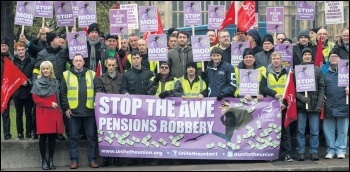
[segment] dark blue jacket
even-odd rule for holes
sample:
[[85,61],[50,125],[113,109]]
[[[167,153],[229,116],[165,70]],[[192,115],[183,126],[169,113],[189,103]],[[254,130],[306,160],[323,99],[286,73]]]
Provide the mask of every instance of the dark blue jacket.
[[207,81],[208,79],[208,89],[209,93],[208,96],[211,97],[217,97],[221,92],[226,97],[232,96],[236,89],[236,82],[234,70],[232,65],[224,61],[220,61],[222,62],[215,68],[213,66],[213,61],[209,61],[206,72],[208,76]]

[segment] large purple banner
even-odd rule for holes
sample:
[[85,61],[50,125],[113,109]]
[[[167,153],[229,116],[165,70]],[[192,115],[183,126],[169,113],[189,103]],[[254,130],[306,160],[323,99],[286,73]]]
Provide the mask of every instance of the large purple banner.
[[87,40],[86,33],[83,31],[79,31],[81,32],[69,33],[67,35],[69,51],[69,56],[71,60],[73,58],[75,54],[79,53],[83,55],[83,57],[88,57]]
[[257,96],[259,93],[259,70],[245,69],[239,69],[239,76],[240,80],[239,87],[239,94],[242,95],[246,95]]
[[191,40],[193,56],[193,60],[194,62],[209,61],[211,60],[210,55],[210,41],[208,36],[206,35],[200,35],[196,36],[191,36]]
[[55,1],[54,4],[55,12],[56,16],[57,26],[61,27],[62,26],[73,26],[74,24],[74,20],[73,16],[72,5],[71,1]]
[[243,56],[243,52],[245,48],[249,48],[250,45],[249,42],[232,42],[231,47],[231,65],[235,66],[234,67],[238,66],[238,65],[243,59],[242,54]]
[[289,71],[293,65],[293,46],[288,44],[274,44],[274,51],[279,52],[281,54],[282,58],[282,64],[286,67],[287,71]]
[[280,102],[277,100],[267,96],[262,102],[254,101],[246,103],[237,98],[228,98],[218,102],[215,98],[205,98],[200,101],[194,99],[190,100],[184,100],[180,98],[174,98],[160,99],[156,96],[109,94],[105,94],[101,93],[96,95],[95,101],[96,105],[95,110],[95,117],[98,129],[99,155],[107,157],[126,157],[149,158],[194,159],[211,159],[246,160],[273,160],[278,159],[281,134],[281,123]]
[[313,1],[297,1],[297,11],[296,20],[314,20],[315,10],[315,2]]
[[284,7],[267,7],[266,10],[266,32],[275,33],[283,33],[284,31]]
[[53,16],[53,1],[36,1],[36,6],[35,17],[39,17],[52,18]]
[[348,59],[344,60],[346,59],[340,59],[338,63],[338,86],[341,87],[348,87],[349,85],[349,61]]
[[154,61],[167,61],[167,38],[165,34],[150,34],[152,35],[148,35],[148,56],[149,60]]
[[97,22],[96,11],[96,1],[79,1],[77,2],[78,10],[78,27],[81,28],[88,27],[90,24],[95,23]]
[[184,15],[184,24],[185,26],[190,25],[202,25],[202,18],[201,1],[183,1]]
[[155,6],[140,6],[139,9],[140,27],[140,32],[151,32],[158,31],[157,7]]
[[16,25],[33,26],[33,22],[36,6],[36,1],[17,1],[16,10],[15,23]]
[[225,6],[223,5],[209,5],[208,8],[208,29],[219,29],[222,22],[224,18],[225,12]]
[[316,84],[315,75],[315,71],[313,63],[308,65],[296,65],[295,68],[296,87],[296,92],[313,91],[317,90],[316,89],[316,87],[315,82]]
[[114,9],[110,9],[109,12],[110,30],[110,34],[113,35],[127,35],[128,33],[128,21],[127,10]]

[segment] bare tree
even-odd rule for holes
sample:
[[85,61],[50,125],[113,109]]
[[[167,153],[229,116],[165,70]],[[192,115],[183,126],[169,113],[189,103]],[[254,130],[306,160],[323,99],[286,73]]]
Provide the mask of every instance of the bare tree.
[[13,52],[13,47],[14,43],[13,40],[15,40],[14,29],[14,17],[15,19],[14,9],[16,2],[17,1],[1,1],[1,38],[6,37],[8,37],[10,41],[10,52]]

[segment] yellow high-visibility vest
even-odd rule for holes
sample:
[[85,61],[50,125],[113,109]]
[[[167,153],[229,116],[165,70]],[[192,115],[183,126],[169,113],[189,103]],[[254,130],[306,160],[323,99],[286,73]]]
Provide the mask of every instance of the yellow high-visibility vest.
[[[171,80],[164,83],[164,82],[159,81],[158,87],[155,95],[157,96],[162,92],[172,90],[175,88],[175,84],[177,80],[178,79],[174,77],[174,80]],[[153,81],[155,77],[153,77],[149,80],[152,81]]]
[[270,74],[267,75],[267,84],[268,88],[269,88],[277,92],[277,94],[282,95],[284,94],[285,87],[287,80],[287,74],[285,74],[279,78],[278,82],[273,75],[273,74],[268,73]]
[[192,88],[191,87],[189,81],[183,77],[182,76],[179,80],[183,89],[183,92],[186,97],[191,98],[197,97],[199,94],[205,90],[207,86],[205,82],[199,77],[199,81],[193,83]]
[[[78,79],[76,75],[70,73],[72,72],[68,70],[63,73],[63,75],[67,85],[67,96],[70,108],[70,109],[74,109],[78,107],[79,98],[78,96],[79,90]],[[86,107],[92,109],[94,108],[94,88],[93,79],[95,76],[95,72],[91,70],[89,70],[85,73],[85,77],[87,88],[87,96]]]

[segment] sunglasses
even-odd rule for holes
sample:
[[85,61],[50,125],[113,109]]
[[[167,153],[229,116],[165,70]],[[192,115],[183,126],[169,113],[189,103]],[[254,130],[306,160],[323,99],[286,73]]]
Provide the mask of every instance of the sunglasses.
[[170,67],[164,66],[159,67],[162,69],[168,69]]

